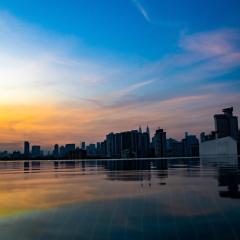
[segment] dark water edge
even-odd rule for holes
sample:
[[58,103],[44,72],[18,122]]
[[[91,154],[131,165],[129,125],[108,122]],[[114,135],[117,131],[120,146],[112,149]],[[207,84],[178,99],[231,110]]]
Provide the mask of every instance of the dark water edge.
[[196,158],[133,160],[124,160],[118,161],[114,160],[58,161],[26,161],[0,162],[0,239],[99,239],[240,239],[240,194],[239,189],[240,177],[238,157],[228,156],[213,156],[215,157]]

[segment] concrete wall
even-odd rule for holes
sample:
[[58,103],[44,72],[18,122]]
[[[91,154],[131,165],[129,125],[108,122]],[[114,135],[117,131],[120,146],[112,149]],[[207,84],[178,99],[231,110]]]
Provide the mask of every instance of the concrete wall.
[[238,154],[237,149],[237,141],[230,137],[223,137],[225,138],[221,138],[200,143],[200,156],[209,155],[236,155]]

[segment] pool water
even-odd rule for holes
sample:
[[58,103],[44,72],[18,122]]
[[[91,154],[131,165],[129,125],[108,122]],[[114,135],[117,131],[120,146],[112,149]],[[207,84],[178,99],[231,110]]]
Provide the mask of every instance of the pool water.
[[239,161],[237,157],[213,157],[201,159],[196,158],[174,159],[124,160],[120,161],[116,160],[62,161],[26,161],[0,162],[0,239],[7,240],[17,239],[21,240],[72,239],[87,239],[91,240],[100,239],[127,239],[131,240],[140,239],[240,239],[240,193],[238,187],[240,182]]

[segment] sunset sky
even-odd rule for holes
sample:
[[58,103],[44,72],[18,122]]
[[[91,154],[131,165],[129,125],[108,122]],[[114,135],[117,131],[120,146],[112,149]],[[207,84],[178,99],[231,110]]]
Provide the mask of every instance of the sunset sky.
[[204,0],[200,1],[186,0],[84,0],[44,0],[40,1],[24,0],[0,0],[0,150],[22,148],[22,141],[27,140],[35,144],[40,144],[47,148],[56,143],[60,144],[73,142],[78,144],[82,141],[93,142],[103,140],[106,134],[112,131],[123,131],[149,125],[152,133],[158,127],[164,128],[167,132],[168,137],[182,138],[185,131],[199,135],[200,131],[209,131],[214,128],[212,114],[220,112],[223,107],[234,106],[236,115],[240,115],[240,21],[239,14],[240,0]]

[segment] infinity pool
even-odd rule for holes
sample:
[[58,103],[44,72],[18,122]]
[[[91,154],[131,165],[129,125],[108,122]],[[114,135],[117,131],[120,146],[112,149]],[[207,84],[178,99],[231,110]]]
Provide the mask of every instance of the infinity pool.
[[36,240],[59,239],[87,239],[91,240],[100,239],[106,240],[111,239],[178,239],[240,239],[240,194],[238,187],[240,180],[238,158],[215,157],[202,159],[176,159],[104,161],[100,160],[82,161],[36,161],[0,162],[0,240],[7,240],[19,239],[26,240],[32,239]]

